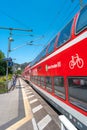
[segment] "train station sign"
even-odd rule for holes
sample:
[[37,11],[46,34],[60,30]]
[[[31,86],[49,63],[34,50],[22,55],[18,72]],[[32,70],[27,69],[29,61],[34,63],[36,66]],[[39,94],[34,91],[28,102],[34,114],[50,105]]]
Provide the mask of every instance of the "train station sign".
[[8,64],[9,67],[13,66],[13,62],[11,61],[9,61]]

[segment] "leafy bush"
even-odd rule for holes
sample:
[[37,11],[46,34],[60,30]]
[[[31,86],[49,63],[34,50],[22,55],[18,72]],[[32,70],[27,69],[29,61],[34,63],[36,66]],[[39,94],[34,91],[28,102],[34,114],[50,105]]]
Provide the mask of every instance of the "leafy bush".
[[[3,93],[7,92],[7,88],[6,85],[7,87],[6,80],[6,76],[1,76],[0,79],[0,94]],[[11,80],[12,76],[10,73],[8,76],[8,80]]]
[[0,94],[3,93],[7,92],[6,83],[7,82],[0,82]]

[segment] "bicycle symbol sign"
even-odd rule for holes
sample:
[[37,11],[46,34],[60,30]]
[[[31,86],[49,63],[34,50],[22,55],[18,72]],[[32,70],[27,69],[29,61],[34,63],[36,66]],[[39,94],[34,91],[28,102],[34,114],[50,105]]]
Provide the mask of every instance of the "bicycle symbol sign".
[[74,69],[75,66],[79,67],[77,68],[82,68],[84,64],[84,62],[82,58],[81,59],[77,53],[75,56],[71,56],[72,59],[70,60],[69,65],[70,69]]

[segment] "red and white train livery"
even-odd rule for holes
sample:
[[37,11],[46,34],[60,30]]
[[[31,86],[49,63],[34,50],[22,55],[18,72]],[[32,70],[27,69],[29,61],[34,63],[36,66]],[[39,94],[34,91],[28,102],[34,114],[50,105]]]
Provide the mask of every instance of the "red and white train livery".
[[62,31],[57,34],[54,38],[44,49],[27,68],[24,69],[23,75],[38,92],[47,100],[58,110],[64,115],[74,124],[77,129],[82,130],[87,130],[87,5],[80,10],[70,22],[66,25]]

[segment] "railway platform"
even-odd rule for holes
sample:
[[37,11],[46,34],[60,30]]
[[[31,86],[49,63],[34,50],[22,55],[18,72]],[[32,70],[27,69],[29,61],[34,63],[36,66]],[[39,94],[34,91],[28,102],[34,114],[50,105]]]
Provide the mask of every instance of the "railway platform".
[[60,122],[58,118],[58,115],[53,112],[53,111],[35,91],[24,81],[20,78],[18,78],[16,84],[15,88],[8,93],[0,95],[0,130],[55,130],[60,130]]

